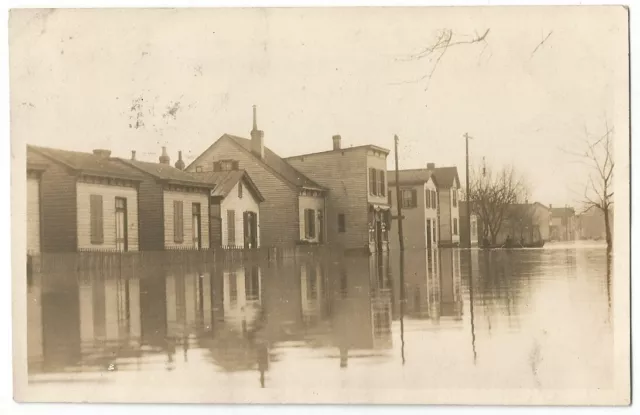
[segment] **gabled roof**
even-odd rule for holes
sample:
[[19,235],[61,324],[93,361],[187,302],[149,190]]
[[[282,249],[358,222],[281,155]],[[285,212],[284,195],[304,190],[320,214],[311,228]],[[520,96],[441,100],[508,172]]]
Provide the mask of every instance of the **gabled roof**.
[[119,178],[138,181],[142,180],[142,176],[136,171],[120,163],[112,158],[104,157],[89,153],[57,149],[28,145],[27,148],[41,155],[67,167],[74,171],[104,177]]
[[[432,170],[426,169],[410,169],[406,170],[398,170],[399,184],[403,185],[412,184],[420,184],[425,183],[431,180],[435,183],[436,187],[439,185],[434,174]],[[388,171],[387,174],[389,185],[394,185],[396,182],[396,175],[395,171]]]
[[214,188],[211,184],[201,180],[190,173],[183,171],[172,166],[165,164],[118,158],[118,161],[122,164],[138,170],[149,175],[150,175],[159,180],[174,184],[184,185],[193,187]]
[[574,215],[575,213],[575,209],[571,207],[564,207],[560,208],[550,208],[552,217],[564,217],[568,215]]
[[264,201],[264,198],[255,184],[245,170],[229,170],[231,171],[202,172],[190,173],[199,180],[210,183],[215,186],[211,195],[214,197],[226,197],[238,182],[242,180],[245,184],[259,201]]
[[[215,143],[223,139],[228,139],[233,143],[286,182],[291,185],[298,188],[304,188],[325,191],[325,188],[307,177],[296,169],[275,153],[265,146],[264,151],[264,159],[258,158],[251,150],[251,139],[225,134]],[[189,167],[196,165],[200,157],[198,157],[191,163]],[[215,145],[214,142],[203,154]]]
[[457,167],[453,166],[454,167],[438,167],[434,169],[434,175],[440,187],[445,188],[451,188],[455,182],[457,188],[460,188],[460,183],[458,174]]

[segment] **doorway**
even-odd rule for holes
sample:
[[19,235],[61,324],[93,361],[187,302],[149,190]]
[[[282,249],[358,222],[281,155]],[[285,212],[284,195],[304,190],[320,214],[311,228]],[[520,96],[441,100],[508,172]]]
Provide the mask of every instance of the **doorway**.
[[244,240],[244,248],[249,249],[256,248],[258,243],[257,232],[257,213],[248,211],[243,214]]
[[192,219],[193,239],[193,243],[195,248],[199,250],[202,248],[201,233],[201,207],[200,203],[192,203]]
[[116,250],[122,252],[128,251],[128,234],[127,211],[127,202],[126,198],[116,197],[115,200],[115,208],[116,240]]

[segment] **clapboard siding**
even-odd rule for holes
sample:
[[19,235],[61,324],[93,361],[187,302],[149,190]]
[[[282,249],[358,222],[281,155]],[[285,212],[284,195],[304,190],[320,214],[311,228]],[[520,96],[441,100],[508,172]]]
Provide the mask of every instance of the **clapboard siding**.
[[155,178],[148,176],[139,184],[139,228],[140,250],[158,251],[164,249],[164,231],[163,200],[163,190],[162,185],[157,182]]
[[[326,214],[327,242],[347,249],[364,247],[368,242],[368,182],[368,158],[366,149],[358,150],[336,151],[295,157],[286,159],[292,166],[322,186],[328,188]],[[345,232],[338,232],[338,217],[341,213],[345,215]],[[386,203],[386,198],[382,198],[382,203]],[[375,166],[383,170],[384,167]]]
[[28,162],[46,165],[46,170],[42,175],[40,184],[41,188],[40,195],[42,225],[41,248],[42,252],[60,252],[77,250],[77,239],[76,226],[77,222],[76,211],[76,176],[66,167],[28,148],[27,152]]
[[[293,188],[286,182],[266,167],[252,155],[242,149],[229,138],[224,135],[200,157],[198,164],[204,171],[213,171],[213,161],[225,159],[232,159],[239,162],[239,168],[247,172],[265,199],[260,205],[260,240],[262,246],[293,246],[299,238],[298,191]],[[195,171],[197,166],[193,165],[188,167],[188,171]]]
[[452,219],[451,196],[450,189],[440,189],[438,193],[439,201],[439,216],[440,238],[440,243],[452,243]]
[[27,252],[30,254],[35,254],[39,253],[41,248],[40,245],[40,196],[39,194],[40,190],[39,179],[30,177],[27,180]]
[[[403,230],[404,244],[405,248],[420,249],[425,249],[429,246],[427,239],[428,234],[427,229],[427,220],[431,219],[432,232],[436,231],[436,237],[435,242],[432,242],[432,246],[436,246],[438,240],[437,209],[431,203],[427,203],[427,192],[437,191],[433,181],[429,180],[429,182],[416,184],[400,185],[400,190],[412,190],[416,192],[417,200],[417,207],[411,208],[403,207],[402,212],[404,217],[403,222]],[[396,250],[399,249],[399,239],[397,222],[392,228],[392,232],[389,236],[392,249]],[[391,197],[392,214],[396,217],[398,213],[396,188],[394,184],[389,190]],[[431,237],[433,241],[433,233]]]
[[[452,233],[451,238],[452,243],[457,243],[460,241],[460,237],[459,233],[460,229],[459,208],[460,198],[458,193],[459,189],[453,186],[450,190],[450,199],[451,204],[450,215],[451,215],[450,224]],[[453,234],[453,223],[454,217],[458,222],[458,232],[455,234]],[[452,203],[453,193],[456,193],[457,201],[455,208]]]
[[[192,203],[200,203],[201,222],[200,227],[202,248],[206,250],[209,246],[209,197],[207,192],[196,193],[164,190],[164,244],[165,249],[194,247],[193,235],[192,208]],[[183,238],[182,243],[175,242],[174,237],[174,201],[183,201]]]
[[[79,250],[85,249],[116,250],[116,225],[115,202],[116,197],[126,198],[128,234],[128,251],[138,251],[138,200],[137,189],[130,187],[116,186],[101,184],[77,182],[77,205],[78,219],[77,234]],[[99,244],[92,244],[91,238],[90,195],[101,195],[103,204],[103,242]]]
[[227,215],[228,210],[235,210],[235,246],[244,246],[244,212],[253,212],[257,214],[256,218],[258,226],[258,246],[260,246],[260,205],[251,192],[247,188],[245,183],[241,183],[244,186],[242,199],[238,197],[238,183],[223,200],[221,204],[221,213],[222,245],[229,245]]

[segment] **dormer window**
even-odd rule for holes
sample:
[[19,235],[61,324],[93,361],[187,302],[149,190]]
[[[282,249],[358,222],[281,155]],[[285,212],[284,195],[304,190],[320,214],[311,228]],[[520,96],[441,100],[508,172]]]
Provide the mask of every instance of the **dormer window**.
[[225,171],[238,170],[238,161],[234,160],[220,160],[214,162],[214,171]]

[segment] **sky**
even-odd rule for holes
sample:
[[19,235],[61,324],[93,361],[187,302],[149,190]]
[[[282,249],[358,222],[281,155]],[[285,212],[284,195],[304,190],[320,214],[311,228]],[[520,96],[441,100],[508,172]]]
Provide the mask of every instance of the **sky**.
[[[586,182],[587,169],[569,153],[578,149],[586,135],[604,134],[605,121],[614,126],[617,140],[629,140],[627,13],[622,7],[559,7],[270,9],[46,10],[12,10],[10,18],[10,66],[11,132],[13,145],[26,143],[82,151],[107,147],[114,156],[127,157],[135,149],[138,159],[156,161],[164,145],[174,163],[181,149],[187,164],[225,133],[249,137],[253,105],[257,105],[258,125],[265,133],[265,145],[283,157],[331,149],[333,135],[341,134],[343,147],[372,144],[393,150],[395,133],[399,136],[399,168],[423,168],[429,161],[439,166],[457,165],[464,186],[465,133],[470,134],[470,163],[495,166],[512,165],[525,176],[531,188],[530,200],[557,206],[577,203]],[[486,43],[462,44],[449,48],[438,62],[410,57],[434,43],[439,31],[452,30],[454,42],[467,41],[487,31]],[[422,78],[434,69],[430,82]],[[392,152],[387,167],[394,168]]]

